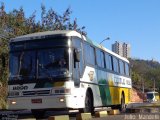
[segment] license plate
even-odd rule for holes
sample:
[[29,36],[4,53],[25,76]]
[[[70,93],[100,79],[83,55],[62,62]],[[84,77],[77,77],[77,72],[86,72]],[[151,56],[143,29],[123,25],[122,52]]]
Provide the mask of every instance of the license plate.
[[42,103],[42,99],[32,99],[31,102],[34,103]]

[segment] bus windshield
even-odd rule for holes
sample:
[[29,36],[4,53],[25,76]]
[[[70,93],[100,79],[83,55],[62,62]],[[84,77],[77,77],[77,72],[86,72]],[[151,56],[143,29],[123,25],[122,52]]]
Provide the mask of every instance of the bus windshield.
[[68,56],[67,52],[68,53],[67,49],[63,48],[58,48],[54,49],[40,50],[38,53],[38,74],[39,78],[54,77],[60,76],[64,76],[68,75]]
[[154,93],[147,93],[147,99],[153,99],[154,97]]
[[20,42],[16,42],[10,43],[10,64],[9,66],[10,72],[9,76],[10,80],[20,80],[27,79],[25,80],[32,79],[43,79],[55,77],[66,77],[70,74],[68,73],[69,69],[69,62],[68,47],[67,38],[54,38],[50,39],[32,41],[26,42],[28,41]]
[[33,51],[30,51],[26,52],[17,52],[10,54],[10,77],[19,77],[21,76],[31,78],[35,77],[35,66],[36,68],[35,63],[36,65],[35,52]]

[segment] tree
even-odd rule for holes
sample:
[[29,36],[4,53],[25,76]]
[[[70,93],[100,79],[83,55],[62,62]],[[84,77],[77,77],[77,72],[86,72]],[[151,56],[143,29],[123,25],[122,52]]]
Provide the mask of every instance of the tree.
[[145,88],[145,91],[148,91],[153,90],[154,82],[155,79],[156,87],[156,88],[160,88],[160,74],[159,76],[160,70],[160,63],[150,60],[151,61],[147,60],[134,59],[130,59],[130,61],[132,68],[132,75],[133,87],[135,87],[139,89],[142,89],[142,81],[140,80],[143,80]]

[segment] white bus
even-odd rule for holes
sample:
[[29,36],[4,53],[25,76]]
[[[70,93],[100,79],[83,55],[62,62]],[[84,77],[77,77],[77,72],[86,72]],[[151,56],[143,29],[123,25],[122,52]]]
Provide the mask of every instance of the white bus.
[[122,57],[99,45],[75,31],[46,31],[48,32],[43,32],[26,35],[14,38],[10,40],[10,57],[9,70],[8,93],[8,99],[9,109],[15,110],[24,109],[30,109],[35,116],[37,116],[37,114],[42,115],[47,110],[63,110],[78,109],[82,112],[89,112],[93,113],[96,107],[110,106],[114,108],[117,107],[124,111],[125,105],[129,103],[130,99],[131,81],[129,69],[129,61],[125,58]]

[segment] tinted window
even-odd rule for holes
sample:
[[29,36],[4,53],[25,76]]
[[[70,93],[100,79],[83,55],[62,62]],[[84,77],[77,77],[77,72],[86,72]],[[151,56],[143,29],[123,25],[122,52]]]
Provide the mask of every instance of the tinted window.
[[80,57],[80,62],[76,62],[76,64],[74,61],[75,67],[80,69],[80,75],[82,75],[83,71],[83,65],[84,65],[83,61],[84,63],[82,53],[83,52],[82,49],[81,40],[79,39],[74,39],[73,41],[73,45],[75,49],[73,50],[77,49],[79,51]]
[[102,62],[101,66],[102,68],[106,68],[105,59],[105,57],[104,52],[101,52],[101,64]]
[[55,49],[50,49],[40,50],[38,53],[38,69],[39,75],[38,73],[39,78],[54,77],[60,76],[64,76],[68,75],[68,58],[69,60],[68,55],[68,49],[64,48],[57,48]]
[[112,58],[112,56],[108,54],[105,55],[106,61],[106,68],[110,70],[113,70],[112,65],[113,65],[112,61],[113,63]]
[[129,75],[129,67],[128,63],[125,63],[125,72],[128,77]]
[[15,78],[16,79],[21,79],[22,77],[33,78],[35,77],[36,65],[36,56],[35,51],[22,51],[24,52],[19,52],[11,53],[10,56],[10,78],[11,80]]
[[101,52],[98,48],[96,51],[96,57],[97,65],[100,67],[102,67],[101,62]]
[[95,48],[91,46],[90,47],[90,63],[93,65],[95,65]]
[[33,49],[42,48],[46,48],[60,46],[68,46],[68,38],[66,37],[56,37],[52,38],[48,38],[44,39],[31,40],[27,41],[23,42],[25,41],[15,42],[11,42],[10,45],[10,51],[17,51],[26,50]]
[[84,48],[85,60],[89,65],[90,63],[90,54],[89,49],[90,51],[90,45],[86,44],[84,44]]
[[114,70],[115,72],[119,72],[119,68],[118,59],[114,57],[113,58],[113,62]]
[[125,65],[123,61],[121,60],[119,60],[120,69],[120,73],[123,74],[125,73],[125,69],[124,68]]

